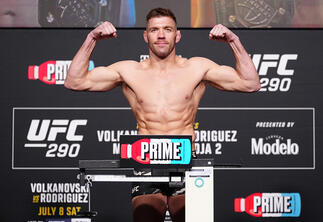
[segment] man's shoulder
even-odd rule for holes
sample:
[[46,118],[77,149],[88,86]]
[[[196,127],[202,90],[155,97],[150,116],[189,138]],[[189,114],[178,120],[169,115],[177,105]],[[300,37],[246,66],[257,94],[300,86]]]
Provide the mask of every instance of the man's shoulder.
[[192,57],[187,60],[190,62],[196,64],[201,64],[213,62],[214,61],[212,61],[209,59],[204,57],[200,57],[196,56],[197,57]]
[[189,60],[191,65],[192,64],[194,66],[200,67],[204,67],[208,69],[210,68],[219,67],[219,66],[220,65],[215,62],[207,58],[203,57],[191,57]]
[[130,66],[131,67],[138,66],[139,64],[140,63],[134,60],[123,60],[112,64],[113,65],[109,65],[112,67],[119,68],[125,68]]

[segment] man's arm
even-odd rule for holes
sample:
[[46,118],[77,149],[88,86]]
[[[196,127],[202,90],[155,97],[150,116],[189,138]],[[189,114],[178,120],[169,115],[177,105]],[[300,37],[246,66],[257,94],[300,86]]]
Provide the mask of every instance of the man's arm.
[[117,71],[118,67],[122,62],[116,63],[107,67],[97,67],[88,72],[89,63],[91,54],[95,46],[97,41],[101,39],[116,38],[117,36],[115,27],[109,22],[105,22],[93,30],[88,34],[86,39],[81,47],[73,59],[68,71],[64,86],[69,89],[76,90],[103,91],[107,91],[117,86],[122,80],[120,75]]
[[259,76],[253,63],[250,57],[244,48],[239,39],[234,33],[227,28],[222,25],[217,25],[210,31],[209,38],[214,39],[219,41],[223,41],[228,43],[232,49],[236,60],[236,70],[228,66],[221,66],[209,60],[207,66],[208,67],[207,71],[204,77],[204,80],[208,81],[211,85],[219,89],[225,90],[247,92],[251,92],[258,91],[260,88]]

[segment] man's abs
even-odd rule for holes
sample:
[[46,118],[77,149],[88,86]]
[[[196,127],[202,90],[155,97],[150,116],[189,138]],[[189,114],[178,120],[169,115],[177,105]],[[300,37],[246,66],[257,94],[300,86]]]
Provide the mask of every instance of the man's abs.
[[[189,126],[191,127],[177,128],[178,129],[164,130],[152,129],[140,128],[139,126],[139,134],[142,135],[191,135],[194,142],[195,136],[195,132],[194,134],[193,126]],[[164,128],[164,129],[166,128],[162,127],[160,128]]]
[[193,124],[197,110],[193,102],[185,103],[178,105],[177,104],[176,109],[173,105],[167,104],[154,105],[150,103],[149,107],[145,107],[145,103],[133,108],[134,113],[138,122],[139,134],[154,135],[190,135],[195,139],[195,134],[193,128]]
[[153,129],[140,128],[139,126],[139,134],[142,135],[187,135],[192,136],[192,150],[195,150],[194,142],[196,137],[193,127],[193,125],[190,125],[192,126],[180,128],[168,130],[167,131],[163,130]]

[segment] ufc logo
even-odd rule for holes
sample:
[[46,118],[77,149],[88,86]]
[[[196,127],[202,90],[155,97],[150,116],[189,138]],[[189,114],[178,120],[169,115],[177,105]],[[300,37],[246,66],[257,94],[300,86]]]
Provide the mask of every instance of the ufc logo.
[[277,74],[283,76],[290,76],[294,74],[294,70],[292,69],[287,69],[287,65],[290,60],[297,60],[298,55],[296,54],[284,54],[280,56],[279,54],[255,54],[252,56],[252,60],[255,66],[258,71],[259,75],[265,75],[268,73],[268,69],[271,68],[277,68]]
[[87,124],[87,120],[81,119],[74,120],[60,119],[49,120],[47,119],[41,121],[38,119],[33,119],[31,122],[27,137],[28,141],[44,141],[47,137],[47,141],[55,141],[58,134],[66,134],[66,140],[69,141],[82,141],[83,139],[83,135],[76,135],[76,131],[78,126],[84,126]]

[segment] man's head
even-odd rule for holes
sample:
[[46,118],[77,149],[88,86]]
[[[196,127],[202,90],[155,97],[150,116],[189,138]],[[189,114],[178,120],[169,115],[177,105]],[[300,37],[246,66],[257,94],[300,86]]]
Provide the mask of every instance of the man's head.
[[180,33],[177,29],[176,22],[176,18],[172,11],[168,9],[160,8],[155,8],[148,13],[146,17],[146,29],[144,33],[144,40],[148,43],[150,51],[158,57],[163,59],[173,52],[175,48],[175,44],[179,41],[181,37]]
[[156,8],[151,10],[150,10],[146,17],[146,24],[148,24],[148,23],[151,18],[160,17],[169,17],[173,19],[175,23],[176,26],[177,23],[176,18],[174,14],[170,9],[162,8]]

